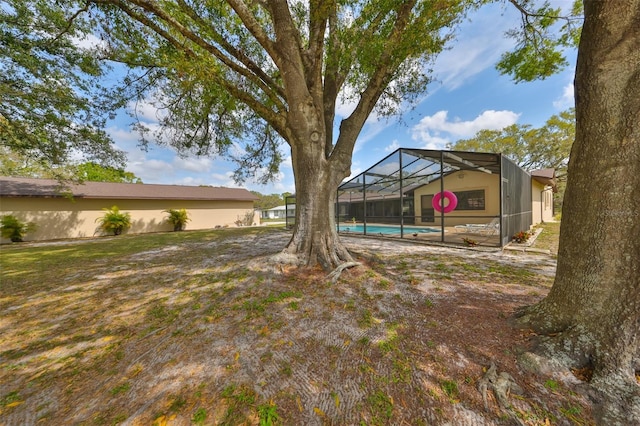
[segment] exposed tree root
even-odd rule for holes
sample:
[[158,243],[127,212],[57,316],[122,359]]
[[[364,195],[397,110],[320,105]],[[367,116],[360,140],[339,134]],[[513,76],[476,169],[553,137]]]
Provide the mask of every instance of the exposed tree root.
[[594,403],[594,417],[598,420],[598,424],[607,425],[623,426],[632,425],[640,425],[640,385],[636,380],[630,381],[623,377],[608,377],[606,378],[592,381],[591,386],[593,391],[597,391],[597,397],[591,397]]
[[515,381],[511,375],[506,372],[498,373],[497,369],[493,361],[490,367],[482,378],[478,382],[477,387],[482,396],[484,404],[485,411],[489,411],[487,396],[487,391],[492,391],[497,401],[500,408],[519,424],[523,424],[513,411],[509,402],[509,396],[511,392],[518,394],[522,394],[523,390]]
[[297,266],[302,265],[302,261],[298,255],[291,253],[289,253],[286,249],[270,257],[270,261],[271,263],[287,265],[293,265]]
[[[616,372],[610,370],[598,371],[597,361],[599,353],[594,343],[595,339],[589,333],[574,326],[552,335],[541,336],[531,352],[524,353],[517,359],[520,367],[533,373],[546,375],[550,374],[564,378],[575,385],[574,389],[592,401],[594,405],[594,416],[600,425],[640,425],[640,383],[635,375],[636,357],[632,361],[632,366],[628,366]],[[576,372],[587,370],[589,374],[576,375]],[[628,374],[629,367],[634,370],[631,379]],[[486,377],[488,381],[491,376],[488,371]],[[486,388],[491,389],[490,381]],[[496,392],[496,397],[500,402],[500,398]]]
[[358,262],[347,262],[340,265],[331,272],[328,276],[332,283],[335,283],[339,278],[341,274],[344,270],[352,267],[359,266],[362,264]]

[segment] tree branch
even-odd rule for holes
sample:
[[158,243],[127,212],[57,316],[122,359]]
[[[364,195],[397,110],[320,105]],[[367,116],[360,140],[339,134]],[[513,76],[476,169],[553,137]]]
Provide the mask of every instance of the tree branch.
[[[258,77],[245,68],[241,67],[235,62],[231,60],[217,48],[198,36],[160,8],[155,3],[144,0],[130,0],[127,2],[139,6],[144,10],[160,19],[184,37],[213,55],[232,71],[248,79],[259,87],[274,103],[281,113],[278,113],[266,106],[249,92],[240,88],[238,84],[224,77],[220,74],[216,74],[216,80],[222,87],[251,108],[275,128],[280,133],[285,131],[285,120],[281,114],[287,109],[279,96]],[[197,53],[179,41],[156,23],[144,15],[133,10],[121,0],[90,0],[97,4],[111,4],[117,7],[133,19],[151,29],[168,42],[178,51],[186,52],[187,56],[198,57]]]
[[[227,2],[232,8],[241,20],[247,29],[272,58],[277,65],[281,59],[273,42],[264,31],[263,27],[259,23],[243,1],[239,0],[227,0]],[[263,8],[267,7],[264,2],[260,2]]]
[[[281,98],[284,98],[284,92],[281,86],[278,84],[269,76],[250,58],[241,51],[227,41],[220,33],[216,31],[183,0],[178,0],[178,2],[183,11],[195,22],[203,28],[205,28],[213,34],[216,43],[218,43],[224,50],[241,63],[249,70],[265,83],[268,87],[275,91]],[[284,109],[283,105],[279,105],[280,109]]]
[[331,161],[339,161],[346,156],[351,157],[356,135],[358,134],[382,93],[387,84],[397,69],[398,64],[394,64],[394,50],[403,39],[402,35],[408,24],[416,0],[403,2],[398,8],[396,20],[393,29],[386,45],[378,61],[378,65],[352,114],[340,124],[340,135],[330,158]]
[[60,32],[54,37],[52,41],[55,42],[59,40],[64,34],[68,33],[68,32],[72,26],[75,20],[80,14],[88,11],[89,9],[89,2],[85,3],[84,7],[75,12],[67,21],[68,25]]

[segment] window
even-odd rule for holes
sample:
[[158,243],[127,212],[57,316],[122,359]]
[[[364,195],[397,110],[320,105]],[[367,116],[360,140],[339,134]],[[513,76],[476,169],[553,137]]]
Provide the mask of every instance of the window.
[[455,192],[458,202],[456,210],[485,210],[485,191],[483,190],[459,191]]
[[433,195],[421,195],[421,222],[435,222],[435,212],[432,206]]
[[545,191],[544,194],[544,207],[545,209],[549,209],[551,202],[551,195],[550,191]]

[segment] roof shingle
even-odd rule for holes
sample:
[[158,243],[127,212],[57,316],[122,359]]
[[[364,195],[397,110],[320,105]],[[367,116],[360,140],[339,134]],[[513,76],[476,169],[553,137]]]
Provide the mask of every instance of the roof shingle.
[[[255,195],[243,188],[236,188],[196,186],[146,184],[91,182],[86,182],[82,184],[69,184],[65,191],[75,198],[108,199],[146,199],[163,200],[167,199],[182,200],[188,200],[253,201],[258,199]],[[4,177],[0,177],[0,197],[63,197],[65,189],[57,180]]]

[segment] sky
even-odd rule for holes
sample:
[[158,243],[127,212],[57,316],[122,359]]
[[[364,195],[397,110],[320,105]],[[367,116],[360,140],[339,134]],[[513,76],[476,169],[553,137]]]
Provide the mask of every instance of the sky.
[[[567,55],[570,65],[563,71],[542,81],[514,83],[510,76],[501,75],[495,68],[501,54],[514,46],[514,41],[504,35],[505,31],[516,26],[520,19],[519,13],[511,5],[491,4],[470,15],[460,28],[450,49],[440,54],[433,67],[434,82],[429,85],[423,98],[417,106],[398,117],[381,119],[373,115],[369,118],[356,143],[351,169],[353,177],[364,171],[398,148],[445,149],[446,144],[473,137],[481,129],[499,129],[517,123],[540,127],[552,116],[573,106],[573,82],[576,52],[571,50]],[[242,187],[265,194],[295,193],[290,151],[287,145],[283,146],[284,159],[276,182],[264,185],[249,181],[239,185],[232,180],[234,164],[222,158],[181,158],[172,149],[151,144],[146,152],[138,147],[138,135],[129,128],[130,117],[120,113],[118,118],[110,123],[107,130],[116,142],[116,146],[126,152],[128,159],[126,170],[132,172],[146,184],[204,185],[232,187]],[[143,110],[144,117],[152,126],[156,120],[154,109]],[[350,110],[350,105],[339,105],[337,114],[345,116]],[[554,4],[569,8],[572,0],[556,0]]]

